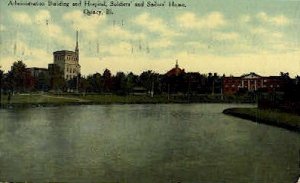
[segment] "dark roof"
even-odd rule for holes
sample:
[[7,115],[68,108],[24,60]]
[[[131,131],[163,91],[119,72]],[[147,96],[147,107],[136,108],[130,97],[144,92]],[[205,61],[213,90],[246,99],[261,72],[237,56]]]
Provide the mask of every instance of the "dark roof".
[[31,67],[26,69],[33,70],[49,70],[46,68],[41,68],[35,67]]
[[248,73],[250,74],[245,74],[240,77],[254,76],[257,77],[263,77],[253,72]]
[[52,53],[55,54],[66,54],[68,53],[73,54],[77,52],[66,50],[59,50],[61,51],[56,51]]
[[177,76],[181,74],[184,74],[185,72],[185,70],[180,68],[179,68],[177,60],[176,63],[175,67],[168,71],[165,75],[168,76]]
[[223,76],[223,78],[228,79],[226,78],[235,79],[241,79],[243,77],[231,76],[233,75],[229,76]]
[[284,78],[281,76],[270,76],[267,78]]
[[172,69],[165,74],[168,76],[175,76],[173,75],[177,76],[183,73],[185,73],[184,69],[176,68],[174,68]]

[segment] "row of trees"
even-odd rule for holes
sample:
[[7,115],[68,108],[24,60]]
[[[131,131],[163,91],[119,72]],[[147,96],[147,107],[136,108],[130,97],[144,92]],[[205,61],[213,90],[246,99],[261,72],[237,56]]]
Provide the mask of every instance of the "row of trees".
[[106,68],[102,74],[98,73],[92,74],[85,77],[74,78],[67,83],[67,88],[71,88],[73,90],[77,90],[77,88],[80,92],[103,93],[113,93],[120,94],[124,95],[137,92],[143,92],[159,94],[166,93],[184,93],[182,94],[191,93],[221,93],[221,78],[216,74],[202,75],[199,73],[183,73],[179,75],[175,76],[168,76],[157,73],[150,70],[142,72],[139,76],[131,72],[127,74],[123,72],[118,72],[114,75],[112,75],[111,71]]
[[1,70],[1,88],[6,92],[21,92],[44,91],[48,91],[52,90],[57,91],[73,91],[97,93],[111,93],[122,94],[124,95],[136,92],[143,92],[160,94],[163,93],[206,93],[221,93],[221,77],[216,74],[211,74],[205,75],[198,73],[184,73],[177,75],[167,76],[149,70],[142,72],[139,76],[131,72],[130,73],[118,72],[114,75],[106,68],[102,74],[98,73],[92,74],[85,77],[81,76],[76,77],[71,80],[66,81],[59,72],[58,69],[52,69],[52,73],[48,74],[42,72],[35,76],[32,75],[26,66],[21,60],[13,63],[11,70],[7,73],[3,74]]
[[[37,75],[33,75],[22,61],[13,62],[10,72],[4,74],[0,67],[0,86],[3,91],[7,93],[12,92],[52,91],[60,91],[64,92],[68,91],[72,91],[96,93],[111,93],[122,94],[124,95],[136,92],[155,93],[155,94],[170,93],[195,94],[203,94],[222,93],[222,77],[215,73],[203,74],[196,72],[182,73],[178,75],[166,75],[157,73],[150,70],[142,72],[139,76],[131,72],[130,73],[118,72],[114,75],[106,68],[102,74],[98,73],[92,74],[85,77],[81,76],[76,77],[70,80],[65,80],[59,68],[53,68],[48,72],[41,72]],[[286,88],[286,93],[289,93],[289,96],[294,96],[298,89],[289,84]],[[291,81],[287,73],[281,73],[281,76]]]

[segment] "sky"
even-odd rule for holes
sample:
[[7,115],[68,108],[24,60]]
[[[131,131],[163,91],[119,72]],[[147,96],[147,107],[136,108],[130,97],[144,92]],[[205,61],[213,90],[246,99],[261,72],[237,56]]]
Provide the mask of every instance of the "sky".
[[[134,7],[134,3],[143,1],[139,0],[123,1],[132,3],[130,7],[88,7],[82,6],[75,7],[47,6],[39,7],[17,6],[8,6],[10,0],[0,0],[0,66],[7,72],[14,61],[21,60],[29,67],[44,67],[53,62],[53,52],[59,50],[74,50],[76,41],[76,30],[79,30],[79,42],[81,71],[84,76],[98,72],[102,73],[107,67],[114,74],[119,71],[138,73],[149,70],[160,73],[164,73],[173,68],[177,59],[180,67],[184,68],[186,72],[214,73],[237,76],[251,72],[264,76],[277,75],[281,72],[289,72],[291,76],[300,75],[300,1],[294,0],[173,0],[177,3],[184,3],[187,7],[159,7],[155,8],[143,7]],[[103,11],[107,8],[111,9],[114,14],[106,15],[93,15],[89,16],[83,13],[83,9]],[[47,4],[49,0],[15,0],[19,2],[43,2]],[[79,0],[63,0],[70,3],[79,2]],[[90,2],[102,2],[105,0],[90,0]],[[62,0],[51,0],[56,3]],[[161,3],[167,2],[157,0]]]

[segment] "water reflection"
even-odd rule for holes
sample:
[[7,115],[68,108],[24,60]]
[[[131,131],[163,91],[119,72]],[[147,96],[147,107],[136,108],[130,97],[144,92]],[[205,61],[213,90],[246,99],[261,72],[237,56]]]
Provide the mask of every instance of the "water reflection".
[[51,108],[40,108],[17,110],[0,110],[0,180],[21,181],[46,181],[89,182],[93,181],[108,182],[253,182],[292,182],[299,173],[298,160],[298,149],[300,149],[300,139],[298,134],[281,129],[264,125],[260,125],[233,117],[223,115],[220,111],[233,105],[208,104],[179,105],[120,105],[86,106],[74,106]]

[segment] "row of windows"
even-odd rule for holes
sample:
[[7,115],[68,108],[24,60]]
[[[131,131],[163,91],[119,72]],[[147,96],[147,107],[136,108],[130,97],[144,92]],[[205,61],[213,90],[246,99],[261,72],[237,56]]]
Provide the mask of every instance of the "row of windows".
[[76,57],[71,57],[67,56],[67,60],[71,60],[76,61]]
[[254,83],[256,81],[257,83],[261,83],[261,82],[265,83],[270,82],[279,82],[282,80],[278,80],[274,79],[276,80],[272,79],[263,79],[265,80],[224,80],[227,82],[240,82],[249,83],[247,82]]
[[[71,60],[76,61],[77,59],[77,57],[68,56],[67,55],[66,60]],[[55,56],[55,60],[65,60],[65,57],[63,56],[57,56],[59,55]]]
[[[277,88],[275,87],[279,88],[281,86],[279,85],[269,85],[270,88],[274,88],[272,87]],[[246,85],[243,87],[240,85],[239,85],[236,87],[241,88],[248,88],[248,86]],[[231,87],[229,85],[225,85],[225,88]],[[235,88],[236,86],[237,85],[231,85],[232,88]],[[268,86],[264,85],[261,87],[265,88]],[[260,86],[257,86],[257,88],[260,88]]]
[[66,79],[71,79],[75,77],[75,75],[66,75]]
[[76,73],[76,69],[74,67],[73,69],[68,67],[67,66],[66,71],[72,73]]

